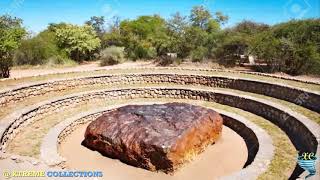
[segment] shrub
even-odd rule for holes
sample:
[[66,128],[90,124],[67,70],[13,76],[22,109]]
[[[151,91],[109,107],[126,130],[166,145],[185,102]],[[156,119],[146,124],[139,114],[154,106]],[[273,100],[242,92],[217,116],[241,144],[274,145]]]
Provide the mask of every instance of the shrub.
[[202,46],[199,47],[191,51],[191,60],[194,62],[199,62],[203,61],[206,56],[207,56],[208,52],[207,48],[206,48]]
[[266,62],[268,67],[267,71],[271,72],[280,71],[285,72],[292,75],[307,74],[320,74],[320,49],[319,45],[320,39],[320,19],[307,19],[309,20],[291,21],[285,23],[279,24],[273,27],[270,31],[257,35],[253,44],[251,48],[253,53],[254,54]]
[[15,64],[20,65],[25,65],[27,64],[32,65],[45,64],[47,59],[53,54],[50,53],[50,49],[47,47],[47,43],[37,38],[33,38],[35,39],[26,40],[22,42],[20,48],[15,52],[14,59]]
[[70,58],[77,61],[78,62],[80,62],[85,59],[90,59],[90,58],[95,52],[95,50],[99,49],[101,45],[101,41],[100,40],[97,36],[92,26],[87,25],[81,26],[69,24],[66,25],[58,28],[55,28],[55,33],[58,43],[59,47],[65,50],[68,54]]
[[100,65],[102,66],[113,65],[118,64],[122,62],[124,58],[124,48],[122,47],[118,47],[112,46],[103,50],[100,54]]
[[46,65],[49,66],[61,65],[66,66],[73,66],[78,64],[73,60],[72,60],[69,58],[65,56],[57,55],[55,56],[53,56],[48,59]]
[[[67,59],[67,54],[58,48],[55,38],[55,36],[53,32],[47,31],[43,31],[45,32],[42,32],[37,36],[33,38],[25,40],[22,42],[20,48],[15,52],[14,59],[15,64],[20,65],[39,65],[46,64],[48,63],[50,58],[59,59]],[[57,65],[65,60],[58,60],[56,61]],[[52,61],[52,59],[50,63],[54,62]]]
[[156,57],[156,53],[155,49],[151,47],[139,46],[135,48],[134,49],[131,54],[130,56],[133,60],[142,59],[151,59],[155,57]]
[[141,42],[136,40],[137,39],[130,39],[128,42],[127,46],[125,47],[126,55],[129,58],[133,60],[144,59],[152,59],[156,57],[157,55],[157,53],[155,49],[152,45],[151,43],[144,41]]
[[111,33],[106,33],[103,35],[101,43],[102,47],[102,48],[110,46],[121,46],[123,45],[122,41],[122,37],[123,38],[119,32],[109,32]]
[[236,33],[232,33],[224,35],[226,36],[218,46],[214,53],[216,58],[218,59],[218,63],[221,65],[226,66],[234,66],[239,62],[240,58],[240,56],[246,54],[249,45],[248,41],[249,41],[247,37],[245,35]]

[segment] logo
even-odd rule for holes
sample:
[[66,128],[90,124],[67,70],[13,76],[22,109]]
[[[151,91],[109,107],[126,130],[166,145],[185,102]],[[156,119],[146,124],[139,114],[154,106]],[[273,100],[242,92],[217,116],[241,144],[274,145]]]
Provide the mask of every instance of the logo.
[[299,166],[305,170],[309,172],[309,176],[308,174],[305,178],[306,179],[310,177],[315,175],[316,173],[316,162],[317,158],[314,153],[303,152],[301,156],[298,155],[298,158],[297,158]]

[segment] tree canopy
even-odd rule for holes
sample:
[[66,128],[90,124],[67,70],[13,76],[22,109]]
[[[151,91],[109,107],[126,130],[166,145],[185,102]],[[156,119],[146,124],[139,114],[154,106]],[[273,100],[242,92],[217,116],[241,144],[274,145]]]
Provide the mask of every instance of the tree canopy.
[[212,17],[210,11],[203,6],[196,6],[192,8],[190,16],[190,20],[193,26],[198,27],[202,29],[205,29],[209,21]]
[[22,26],[22,21],[21,19],[5,15],[0,17],[0,50],[1,56],[2,58],[10,55],[11,52],[19,47],[21,39],[23,38],[26,33],[25,29]]
[[71,58],[76,60],[77,61],[81,61],[81,57],[82,58],[88,53],[92,52],[98,48],[100,47],[100,40],[97,36],[92,26],[86,25],[81,26],[68,24],[65,27],[61,28],[56,28],[55,31],[59,46],[62,48],[64,48]]
[[[243,65],[246,57],[253,56],[261,65],[257,63],[258,70],[273,72],[280,71],[295,75],[311,73],[320,75],[320,19],[313,19],[295,20],[270,26],[266,24],[245,20],[231,27],[222,28],[230,18],[221,12],[212,12],[204,6],[195,6],[191,10],[189,15],[183,15],[178,12],[174,14],[169,18],[165,19],[158,15],[147,15],[131,19],[122,20],[118,17],[107,19],[102,16],[93,16],[82,25],[75,25],[63,22],[49,24],[48,28],[36,35],[24,38],[26,32],[22,25],[22,19],[6,16],[0,16],[0,56],[1,76],[8,76],[13,62],[18,65],[29,64],[34,65],[38,64],[72,62],[80,62],[84,60],[103,59],[110,64],[122,62],[126,59],[160,60],[162,64],[167,65],[174,62],[173,58],[168,58],[167,54],[176,54],[175,61],[195,61],[199,62],[213,61],[225,66]],[[125,54],[125,58],[117,59]]]
[[10,68],[12,65],[12,56],[14,52],[19,46],[22,39],[25,36],[26,32],[24,28],[22,26],[22,20],[18,18],[13,17],[6,15],[2,16],[0,16],[0,77],[9,77]]
[[94,16],[90,18],[90,20],[85,22],[85,24],[86,24],[93,27],[96,33],[99,37],[102,37],[105,31],[105,18],[102,16]]
[[265,60],[269,67],[268,70],[272,72],[276,71],[280,71],[295,75],[305,73],[311,73],[320,74],[320,19],[310,19],[306,20],[294,20],[284,23],[279,24],[274,26],[267,31],[256,35],[252,47],[252,53],[256,55],[259,58]]

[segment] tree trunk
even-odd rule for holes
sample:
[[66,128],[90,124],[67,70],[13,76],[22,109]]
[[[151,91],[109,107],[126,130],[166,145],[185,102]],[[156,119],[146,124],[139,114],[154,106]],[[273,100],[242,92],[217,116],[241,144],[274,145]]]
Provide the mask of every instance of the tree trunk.
[[9,78],[10,76],[10,69],[8,67],[4,72],[3,76],[5,77],[3,78]]
[[7,58],[4,58],[0,59],[0,78],[9,78],[10,76],[10,68],[11,68],[13,64],[12,59]]
[[2,68],[1,66],[0,77],[1,78],[9,78],[10,76],[10,68],[7,66],[3,66]]

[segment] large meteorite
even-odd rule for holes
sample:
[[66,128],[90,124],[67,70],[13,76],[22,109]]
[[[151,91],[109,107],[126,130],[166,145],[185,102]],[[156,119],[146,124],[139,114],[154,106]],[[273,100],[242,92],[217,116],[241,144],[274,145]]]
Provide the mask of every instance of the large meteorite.
[[213,143],[220,137],[222,129],[223,122],[222,118],[219,114],[212,110],[197,106],[181,103],[167,103],[169,104],[141,105],[131,105],[122,107],[106,113],[91,123],[87,127],[83,144],[92,150],[96,150],[109,157],[118,159],[128,164],[154,171],[160,170],[169,173],[173,172],[184,163],[190,160],[196,155],[204,150],[205,147]]

